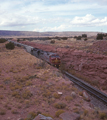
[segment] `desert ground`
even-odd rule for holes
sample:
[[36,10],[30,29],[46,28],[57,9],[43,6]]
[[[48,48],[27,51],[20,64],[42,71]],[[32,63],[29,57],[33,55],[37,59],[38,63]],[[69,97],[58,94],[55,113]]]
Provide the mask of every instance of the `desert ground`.
[[88,37],[88,41],[84,41],[84,39],[80,40],[77,40],[73,38],[69,38],[66,40],[60,40],[54,39],[55,43],[53,44],[52,45],[51,40],[43,41],[37,40],[36,42],[35,40],[31,42],[27,41],[22,42],[22,43],[33,46],[34,47],[42,49],[46,51],[50,51],[58,53],[61,58],[61,62],[62,62],[61,66],[62,68],[60,69],[64,69],[69,72],[82,79],[95,87],[96,87],[102,91],[107,94],[107,42],[106,40],[107,38],[104,38],[104,40],[96,40],[96,37],[95,36],[91,37]]
[[[4,47],[6,43],[0,43],[0,120],[33,120],[33,118],[39,114],[46,115],[44,116],[49,116],[55,120],[64,120],[62,116],[63,113],[68,113],[72,115],[74,113],[77,118],[79,114],[80,120],[96,120],[107,119],[107,110],[104,111],[97,108],[92,104],[89,97],[87,100],[88,93],[85,91],[81,91],[76,88],[74,84],[61,73],[61,69],[67,70],[69,72],[82,79],[101,90],[105,93],[107,93],[107,48],[106,50],[107,40],[97,41],[96,42],[95,37],[89,37],[87,41],[81,40],[76,41],[73,37],[66,40],[59,40],[55,39],[55,43],[52,45],[51,40],[43,41],[38,40],[34,40],[30,42],[26,39],[26,41],[21,41],[22,43],[30,45],[47,51],[51,51],[56,52],[60,55],[61,59],[61,66],[58,71],[58,69],[54,67],[49,65],[45,62],[33,56],[28,53],[22,48],[17,47],[13,50],[8,50]],[[84,95],[84,92],[86,92],[87,96]]]

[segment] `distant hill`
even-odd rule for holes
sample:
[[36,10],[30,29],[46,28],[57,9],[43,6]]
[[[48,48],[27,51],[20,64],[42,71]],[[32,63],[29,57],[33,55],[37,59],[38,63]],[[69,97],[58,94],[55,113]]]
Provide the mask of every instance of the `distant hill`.
[[97,35],[98,32],[77,32],[73,31],[63,32],[40,32],[26,31],[14,31],[0,30],[0,37],[26,37],[24,36],[29,37],[41,37],[56,36],[67,36],[65,37],[76,36],[76,35],[79,36],[77,35],[87,34],[87,36],[93,36]]

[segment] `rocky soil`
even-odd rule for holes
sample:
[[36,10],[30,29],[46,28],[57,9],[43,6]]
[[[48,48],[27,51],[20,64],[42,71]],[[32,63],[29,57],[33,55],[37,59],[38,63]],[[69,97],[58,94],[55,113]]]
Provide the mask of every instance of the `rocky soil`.
[[107,111],[101,111],[98,109],[93,107],[91,103],[89,97],[87,100],[88,93],[86,93],[87,96],[83,95],[85,91],[81,92],[76,88],[75,89],[74,84],[64,77],[62,73],[57,69],[40,60],[26,52],[24,49],[17,47],[16,46],[14,50],[7,50],[5,47],[5,43],[1,43],[3,44],[0,44],[0,120],[33,120],[39,114],[41,114],[45,116],[50,117],[55,120],[65,120],[65,115],[67,119],[68,120],[67,116],[72,118],[73,120],[78,118],[78,117],[82,120],[98,120],[102,119],[102,118],[106,120],[106,117]]
[[[107,58],[106,54],[107,50],[106,45],[107,47],[107,41],[99,41],[95,42],[91,41],[92,42],[86,41],[79,41],[75,42],[69,41],[64,42],[65,47],[60,47],[58,43],[59,43],[59,41],[54,45],[31,42],[25,41],[27,42],[22,42],[22,43],[30,45],[34,47],[36,47],[42,49],[46,51],[51,51],[56,52],[60,55],[62,63],[62,67],[63,66],[66,66],[66,70],[70,72],[80,78],[84,80],[94,86],[106,93],[107,93]],[[63,41],[62,44],[60,45],[63,45]],[[64,70],[65,67],[63,67]]]

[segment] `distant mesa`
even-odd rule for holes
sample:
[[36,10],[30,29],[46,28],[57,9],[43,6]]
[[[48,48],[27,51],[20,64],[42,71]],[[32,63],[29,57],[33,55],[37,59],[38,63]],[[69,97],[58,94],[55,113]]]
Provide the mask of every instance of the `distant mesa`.
[[82,32],[80,32],[76,31],[78,32],[74,31],[60,32],[41,32],[27,31],[12,31],[4,30],[0,30],[0,37],[19,37],[19,36],[23,37],[27,36],[25,37],[48,37],[55,36],[53,37],[57,36],[61,36],[64,37],[62,36],[68,37],[78,35],[87,34],[87,36],[94,36],[98,34],[98,32],[84,32],[86,31]]

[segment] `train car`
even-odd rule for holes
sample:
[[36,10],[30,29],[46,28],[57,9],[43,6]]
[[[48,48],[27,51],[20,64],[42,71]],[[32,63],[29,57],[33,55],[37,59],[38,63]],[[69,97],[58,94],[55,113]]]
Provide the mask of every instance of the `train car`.
[[59,67],[61,63],[61,61],[60,56],[56,53],[45,51],[42,50],[37,48],[32,48],[31,50],[31,54],[38,58],[39,58],[54,66]]
[[42,49],[35,48],[31,46],[30,46],[20,43],[14,41],[8,40],[10,42],[14,43],[14,45],[21,47],[21,46],[24,47],[25,50],[29,53],[40,59],[41,59],[54,66],[59,67],[61,62],[59,55],[56,53],[46,51],[40,50]]
[[59,67],[61,62],[59,55],[56,53],[45,51],[42,50],[37,48],[35,48],[31,50],[31,54],[41,59],[54,66]]
[[58,54],[57,53],[49,52],[45,51],[44,54],[43,56],[42,54],[42,59],[43,59],[52,65],[58,67],[60,66],[60,58]]

